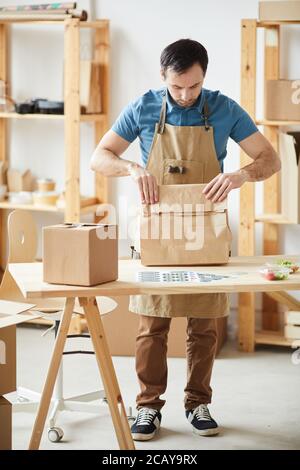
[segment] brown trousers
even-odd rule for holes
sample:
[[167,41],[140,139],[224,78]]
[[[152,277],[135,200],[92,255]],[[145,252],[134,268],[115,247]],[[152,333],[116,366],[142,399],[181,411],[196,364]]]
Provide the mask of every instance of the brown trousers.
[[[136,341],[136,369],[141,391],[137,396],[137,409],[143,406],[160,410],[166,402],[159,397],[165,392],[167,385],[167,345],[168,333],[170,328],[171,318],[156,317],[140,315],[138,334]],[[188,410],[193,409],[200,404],[207,404],[211,402],[212,390],[210,386],[211,375],[216,351],[217,336],[216,319],[191,318],[187,317],[187,338],[186,342],[187,364],[187,383],[185,389],[184,407]]]

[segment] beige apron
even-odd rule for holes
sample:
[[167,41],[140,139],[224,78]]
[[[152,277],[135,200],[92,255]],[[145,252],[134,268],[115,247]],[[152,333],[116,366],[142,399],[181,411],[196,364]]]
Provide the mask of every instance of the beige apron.
[[[182,184],[196,184],[207,183],[220,173],[220,166],[218,161],[214,143],[213,129],[208,123],[208,107],[205,101],[204,109],[205,126],[173,126],[166,123],[166,93],[163,100],[159,122],[156,125],[152,144],[146,168],[156,177],[159,185]],[[213,294],[194,294],[158,295],[142,295],[130,296],[129,310],[135,313],[151,316],[164,317],[181,317],[214,318],[228,315],[229,305],[229,296],[224,293],[215,293]],[[190,171],[182,172],[170,172],[168,168],[178,165],[178,161],[184,160],[184,166]]]

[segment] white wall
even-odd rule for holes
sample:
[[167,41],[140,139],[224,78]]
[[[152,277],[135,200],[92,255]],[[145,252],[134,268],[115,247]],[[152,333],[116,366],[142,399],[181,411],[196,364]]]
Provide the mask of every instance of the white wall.
[[[210,60],[205,86],[211,89],[218,89],[239,102],[240,92],[240,18],[256,18],[258,13],[258,0],[209,0],[153,0],[149,1],[133,0],[116,0],[82,1],[78,0],[78,7],[93,8],[95,17],[111,19],[111,56],[112,62],[111,123],[115,120],[121,110],[128,102],[149,89],[161,86],[159,74],[159,57],[162,49],[171,42],[184,37],[193,38],[203,43],[208,51]],[[63,57],[62,33],[50,27],[38,34],[36,27],[14,26],[12,71],[13,95],[17,99],[35,96],[44,96],[54,99],[61,99],[61,84]],[[12,124],[13,132],[11,151],[14,166],[23,168],[31,167],[38,177],[51,176],[57,180],[59,189],[63,188],[63,128],[61,122],[29,122],[17,121]],[[299,28],[287,27],[284,31],[282,42],[283,51],[281,72],[283,78],[300,78],[300,63],[296,60],[300,36]],[[83,194],[91,194],[93,190],[93,177],[89,169],[89,159],[93,149],[92,128],[85,122],[82,126],[81,185]],[[137,189],[129,178],[113,178],[110,183],[111,198],[115,203],[120,195],[126,195],[133,203],[138,199]],[[299,253],[300,226],[284,227],[282,249],[287,253]],[[230,220],[234,235],[234,253],[236,253],[239,197],[237,189],[229,195]],[[225,171],[233,171],[239,167],[239,146],[229,141]],[[125,154],[127,159],[140,161],[139,147],[135,142]],[[85,36],[81,50],[83,57],[88,49],[89,39]],[[121,245],[121,254],[127,254],[129,243],[124,241]],[[1,4],[19,4],[19,0],[9,0]],[[53,217],[47,216],[46,223],[52,223]],[[259,54],[259,71],[261,70],[262,58]],[[261,81],[258,79],[259,97]],[[262,233],[259,225],[256,232]],[[258,199],[262,198],[258,188]],[[258,211],[262,204],[258,201]],[[262,246],[258,239],[258,247]]]

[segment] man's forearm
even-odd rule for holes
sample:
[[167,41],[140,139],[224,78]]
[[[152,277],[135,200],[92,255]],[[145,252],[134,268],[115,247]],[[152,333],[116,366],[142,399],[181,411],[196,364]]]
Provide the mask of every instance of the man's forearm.
[[116,155],[109,150],[101,149],[96,149],[92,156],[91,163],[91,169],[104,175],[105,176],[126,176],[130,175],[130,167],[135,165],[135,163],[121,158]]
[[262,181],[270,177],[281,169],[281,163],[279,158],[275,151],[263,151],[255,160],[255,161],[245,166],[239,170],[245,177],[245,180],[249,182]]

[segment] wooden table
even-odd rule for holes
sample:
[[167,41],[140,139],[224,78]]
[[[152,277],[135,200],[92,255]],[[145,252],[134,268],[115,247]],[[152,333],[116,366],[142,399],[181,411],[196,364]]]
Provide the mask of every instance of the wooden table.
[[[267,281],[258,272],[260,267],[267,262],[271,263],[284,255],[275,256],[239,257],[232,257],[227,265],[223,266],[191,267],[145,267],[141,265],[140,260],[119,260],[119,277],[117,281],[107,283],[92,287],[84,287],[48,284],[42,281],[42,263],[26,263],[10,264],[8,268],[26,299],[35,298],[41,298],[62,297],[66,298],[65,307],[43,391],[40,404],[34,426],[29,448],[38,449],[43,431],[69,327],[76,296],[83,307],[102,379],[120,449],[134,449],[133,443],[122,398],[109,351],[98,307],[95,298],[97,296],[112,296],[142,294],[183,294],[223,292],[229,293],[238,292],[272,292],[290,290],[300,290],[300,273],[291,274],[289,279],[284,281]],[[176,283],[138,282],[136,275],[138,271],[166,270],[167,269],[197,271],[235,276],[205,283]],[[239,321],[239,337],[242,342],[254,342],[255,320],[254,316],[250,318],[241,311]],[[300,262],[300,255],[283,257]]]

